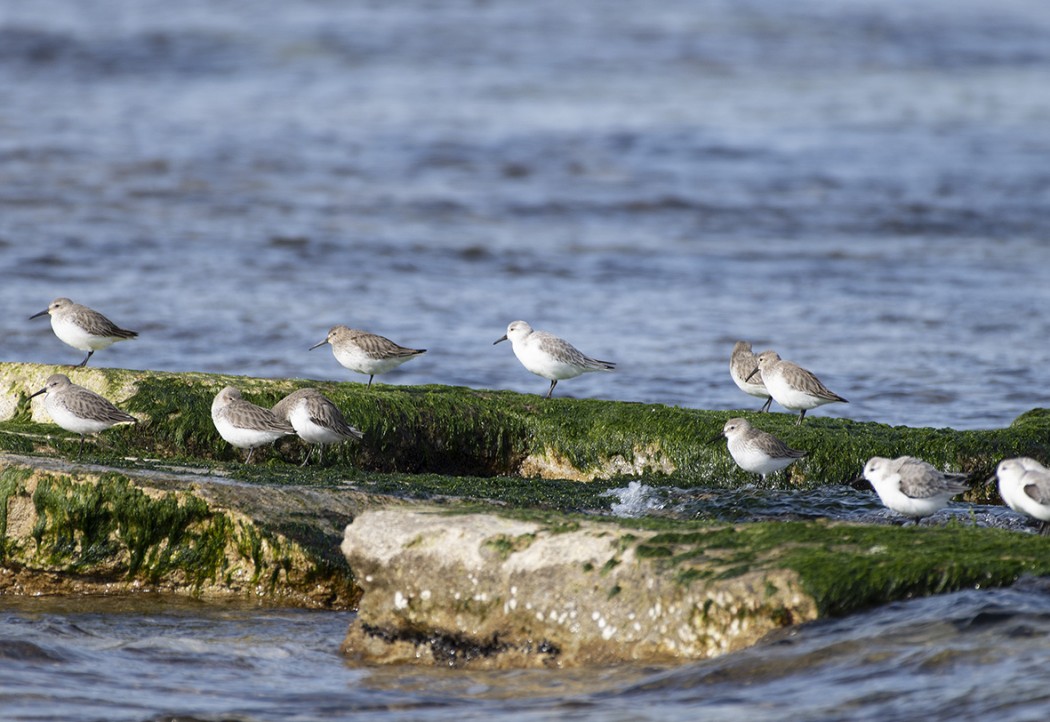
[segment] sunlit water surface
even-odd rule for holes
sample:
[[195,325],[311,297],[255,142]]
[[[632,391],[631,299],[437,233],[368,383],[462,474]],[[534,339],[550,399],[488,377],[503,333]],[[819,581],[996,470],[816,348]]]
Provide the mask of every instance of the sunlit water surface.
[[[397,384],[441,383],[542,393],[548,383],[521,368],[506,345],[491,345],[517,317],[566,337],[587,353],[619,362],[618,371],[564,381],[557,394],[727,409],[758,405],[728,381],[728,350],[742,337],[811,369],[849,401],[810,412],[893,424],[995,428],[1048,401],[1050,224],[1050,6],[1041,0],[631,2],[614,0],[408,3],[35,0],[0,4],[0,360],[72,363],[82,358],[29,316],[63,295],[95,307],[142,336],[97,353],[92,365],[349,380],[326,348],[307,351],[336,322],[366,328],[429,352],[380,380]],[[1040,671],[1049,667],[1046,588],[1030,582],[1014,589],[961,592],[799,628],[746,652],[668,670],[637,668],[480,674],[418,669],[354,670],[337,653],[350,615],[131,599],[0,599],[0,718],[16,720],[202,720],[477,719],[726,720],[807,719],[1042,720],[1049,699]],[[615,492],[620,513],[732,519],[833,517],[868,523],[893,523],[872,497],[847,487],[789,494],[656,489],[636,485]],[[1004,509],[957,507],[923,523],[973,523],[1031,531]]]
[[793,628],[741,653],[672,668],[628,666],[596,669],[472,672],[427,668],[360,669],[346,665],[335,648],[351,618],[351,614],[202,604],[149,597],[85,599],[0,599],[0,703],[8,720],[238,720],[345,720],[360,719],[437,721],[498,719],[516,720],[721,720],[838,719],[1037,720],[1050,702],[1050,692],[1037,671],[1050,665],[1050,591],[1044,582],[1024,580],[1012,589],[975,590],[892,604],[873,612]]

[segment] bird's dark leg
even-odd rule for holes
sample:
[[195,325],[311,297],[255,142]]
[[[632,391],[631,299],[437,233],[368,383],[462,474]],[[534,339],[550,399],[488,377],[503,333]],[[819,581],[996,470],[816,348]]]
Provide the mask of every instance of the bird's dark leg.
[[1050,536],[1050,522],[1042,521],[1040,527],[1039,534],[1042,536]]
[[771,404],[773,400],[771,396],[768,396],[764,404],[759,411],[761,413],[770,411]]
[[247,456],[245,460],[245,464],[246,464],[250,463],[250,461],[254,452],[255,447],[251,447]]
[[94,350],[89,350],[87,355],[83,361],[79,364],[74,367],[78,367],[77,368],[86,366],[88,361],[94,353]]
[[78,461],[81,457],[83,449],[84,441],[85,438],[84,435],[81,435],[80,444],[78,448],[77,460],[78,458]]
[[368,383],[366,388],[370,388],[371,387],[374,376],[374,374],[372,375],[370,375]]
[[301,465],[302,468],[308,465],[309,460],[312,453],[313,445],[307,444],[307,452]]
[[796,422],[796,425],[801,426],[802,423],[806,413],[806,409],[800,410],[800,414]]
[[545,398],[550,399],[553,391],[557,383],[557,379],[553,379],[550,386],[547,394]]

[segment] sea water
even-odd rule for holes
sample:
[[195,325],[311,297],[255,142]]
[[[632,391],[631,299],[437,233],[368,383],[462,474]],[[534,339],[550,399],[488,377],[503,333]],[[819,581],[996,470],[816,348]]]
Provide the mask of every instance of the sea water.
[[[336,364],[327,347],[308,351],[337,322],[370,330],[429,352],[377,381],[395,384],[451,384],[544,394],[548,382],[526,372],[498,337],[518,318],[565,337],[589,355],[618,362],[618,370],[561,382],[556,394],[728,410],[760,406],[728,379],[728,353],[739,338],[801,364],[850,401],[809,412],[893,424],[993,429],[1048,401],[1050,222],[1050,6],[1040,0],[829,0],[636,3],[616,0],[393,3],[313,1],[37,0],[0,3],[0,360],[76,364],[82,354],[63,345],[35,314],[61,295],[92,306],[141,336],[96,353],[91,365],[365,382]],[[164,599],[0,599],[0,719],[102,720],[507,719],[1042,719],[1049,696],[1035,670],[1048,668],[1046,589],[1035,581],[1007,590],[969,590],[801,627],[744,652],[671,669],[629,667],[475,674],[446,670],[350,668],[337,651],[350,614],[187,603]],[[740,505],[774,519],[829,515],[885,523],[871,499],[844,491],[736,500],[730,491],[698,499],[628,487],[618,502],[636,513],[733,516]],[[980,510],[973,522],[1010,525],[1006,511]]]

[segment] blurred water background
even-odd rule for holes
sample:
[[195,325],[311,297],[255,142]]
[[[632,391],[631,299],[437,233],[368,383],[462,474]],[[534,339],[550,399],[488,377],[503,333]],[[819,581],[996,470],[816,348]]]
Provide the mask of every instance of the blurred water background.
[[559,393],[720,409],[752,405],[727,379],[727,359],[734,340],[748,339],[812,370],[851,403],[813,412],[900,424],[982,428],[999,426],[1048,399],[1045,382],[1050,221],[1050,10],[1042,0],[920,0],[670,2],[434,2],[430,3],[38,0],[0,3],[0,254],[3,360],[76,363],[82,356],[52,337],[46,319],[26,320],[56,296],[70,296],[142,335],[97,355],[93,365],[333,379],[350,378],[325,349],[307,352],[336,322],[361,327],[430,352],[383,379],[398,384],[437,383],[543,392],[547,383],[522,369],[507,346],[490,346],[518,317],[567,338],[590,355],[620,362],[619,372],[565,381]]
[[[397,384],[455,384],[543,393],[548,383],[521,368],[506,345],[490,345],[518,317],[565,337],[590,355],[620,362],[616,374],[589,375],[558,385],[558,394],[724,409],[759,406],[729,382],[727,357],[735,339],[748,339],[810,369],[851,402],[812,413],[900,424],[992,429],[1047,401],[1050,212],[1050,6],[1042,0],[666,0],[351,2],[338,1],[0,0],[0,360],[75,363],[83,356],[55,339],[45,319],[27,320],[59,295],[90,305],[142,336],[95,354],[92,365],[349,380],[327,349],[306,352],[336,322],[364,328],[429,352],[380,380]],[[1049,695],[1035,670],[1048,668],[1049,595],[1034,581],[1009,590],[973,590],[804,627],[747,652],[680,668],[465,674],[440,670],[352,670],[337,654],[348,615],[210,606],[159,600],[0,600],[0,716],[7,719],[146,720],[484,719],[815,719],[1042,720]]]

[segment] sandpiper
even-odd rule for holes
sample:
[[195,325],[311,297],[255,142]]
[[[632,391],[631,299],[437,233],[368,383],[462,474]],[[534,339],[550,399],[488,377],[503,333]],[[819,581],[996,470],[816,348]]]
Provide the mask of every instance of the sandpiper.
[[790,448],[774,435],[754,427],[744,418],[731,418],[725,423],[722,434],[726,437],[730,454],[739,467],[747,471],[765,476],[782,470],[795,461],[805,456],[806,452]]
[[79,350],[87,351],[87,356],[77,367],[84,367],[95,351],[106,348],[118,341],[137,337],[138,333],[119,327],[102,314],[88,307],[75,303],[67,298],[57,298],[44,310],[29,317],[33,319],[48,314],[54,332],[61,341]]
[[426,352],[426,349],[414,349],[401,346],[382,336],[340,325],[331,327],[326,339],[309,348],[312,350],[327,343],[331,344],[333,353],[338,362],[347,369],[360,373],[369,375],[368,387],[370,387],[374,376],[391,371],[407,361]]
[[775,351],[764,351],[757,356],[758,367],[750,376],[760,375],[768,392],[777,403],[787,409],[800,411],[796,424],[801,425],[807,410],[829,403],[838,402],[849,403],[846,399],[832,392],[811,372],[791,362],[782,360]]
[[760,412],[768,411],[773,400],[759,374],[755,376],[754,371],[758,368],[756,355],[752,351],[752,345],[745,341],[737,341],[733,348],[730,361],[730,374],[735,384],[745,393],[756,397],[765,399],[764,405],[760,408]]
[[54,422],[64,429],[80,435],[81,439],[77,457],[79,459],[82,452],[85,434],[96,434],[117,424],[130,423],[137,423],[136,419],[118,408],[102,396],[86,388],[72,383],[68,377],[62,374],[54,374],[48,378],[43,388],[30,395],[29,399],[45,393],[44,404],[46,409]]
[[1004,460],[997,467],[998,484],[1001,497],[1010,508],[1019,513],[1040,521],[1040,534],[1050,536],[1050,472],[1042,464],[1028,457],[1018,457]]
[[[304,388],[293,392],[277,403],[272,410],[276,417],[291,424],[300,438],[312,445],[316,444],[319,450],[318,462],[322,462],[324,445],[342,442],[351,439],[363,439],[363,433],[347,423],[340,409],[316,388]],[[306,465],[312,451],[312,446],[308,450],[302,465]]]
[[284,436],[295,434],[295,429],[287,422],[276,417],[271,410],[256,405],[244,400],[239,389],[228,385],[216,395],[212,403],[211,412],[214,425],[222,438],[235,447],[250,449],[244,463],[249,463],[255,448],[274,441]]
[[947,505],[950,498],[967,490],[964,474],[944,473],[925,461],[911,456],[902,456],[894,459],[879,457],[870,458],[864,468],[863,475],[870,482],[885,506],[899,513],[917,520],[930,515]]
[[545,398],[549,399],[558,381],[576,377],[586,372],[601,371],[611,371],[615,369],[615,363],[591,358],[583,354],[568,342],[552,334],[542,331],[534,331],[527,322],[519,320],[509,324],[506,334],[495,341],[493,345],[509,339],[516,357],[528,371],[552,381]]

